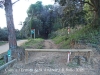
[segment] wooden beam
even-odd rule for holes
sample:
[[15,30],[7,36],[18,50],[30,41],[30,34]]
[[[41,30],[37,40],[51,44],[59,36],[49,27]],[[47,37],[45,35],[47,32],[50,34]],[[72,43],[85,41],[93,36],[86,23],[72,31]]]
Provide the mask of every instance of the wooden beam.
[[92,51],[92,49],[25,49],[25,51],[30,51],[43,52],[79,52],[77,51],[81,52],[85,52]]

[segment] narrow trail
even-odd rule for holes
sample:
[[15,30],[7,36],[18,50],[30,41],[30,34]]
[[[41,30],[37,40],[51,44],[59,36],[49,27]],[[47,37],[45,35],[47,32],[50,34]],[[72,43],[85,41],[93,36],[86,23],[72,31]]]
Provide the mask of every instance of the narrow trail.
[[45,40],[44,43],[44,49],[57,49],[57,44],[56,46],[52,40]]

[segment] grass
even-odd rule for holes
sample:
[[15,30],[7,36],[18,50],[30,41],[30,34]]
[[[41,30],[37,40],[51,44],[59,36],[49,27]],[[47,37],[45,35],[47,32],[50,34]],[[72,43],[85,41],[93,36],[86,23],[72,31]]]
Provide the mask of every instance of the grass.
[[0,46],[6,44],[8,42],[4,41],[0,41]]
[[67,66],[71,68],[76,68],[80,66],[81,65],[75,64],[72,63],[74,62],[70,62]]
[[38,49],[42,49],[43,47],[43,42],[44,40],[40,38],[35,38],[37,39],[29,39],[28,42],[27,42],[20,47],[29,48]]
[[[57,31],[57,33],[55,33],[57,35],[53,39],[56,44],[60,44],[60,48],[70,48],[70,44],[73,39],[75,42],[83,41],[80,43],[85,42],[86,43],[96,44],[96,45],[99,45],[100,44],[100,29],[99,28],[100,28],[100,26],[98,26],[97,28],[93,28],[93,27],[91,27],[90,25],[88,25],[84,27],[82,29],[76,30],[75,29],[72,29],[75,30],[74,32],[69,34],[69,35],[66,34],[67,32],[66,32],[66,29],[63,29],[63,32],[66,32],[66,33],[64,33],[62,34],[62,30]],[[59,35],[59,34],[61,34]],[[62,35],[60,36],[60,35]],[[52,35],[51,35],[52,36]],[[54,35],[53,35],[54,36]]]
[[52,59],[50,62],[50,64],[54,64],[54,60]]
[[4,63],[4,61],[2,57],[0,60],[0,65],[1,67]]

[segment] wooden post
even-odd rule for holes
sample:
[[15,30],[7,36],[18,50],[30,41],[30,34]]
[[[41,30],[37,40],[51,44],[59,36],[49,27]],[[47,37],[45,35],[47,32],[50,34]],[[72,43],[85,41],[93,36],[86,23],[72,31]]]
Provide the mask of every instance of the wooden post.
[[34,30],[34,40],[35,38],[35,28]]
[[92,52],[88,51],[87,56],[87,60],[89,64],[90,62],[90,53]]
[[70,32],[70,27],[68,27],[68,35]]
[[27,63],[28,57],[28,51],[25,51],[25,63]]
[[8,62],[12,60],[11,51],[9,48],[8,53]]
[[69,60],[70,58],[71,52],[68,52],[67,64],[68,62],[69,64]]
[[32,37],[32,32],[31,34],[31,39]]

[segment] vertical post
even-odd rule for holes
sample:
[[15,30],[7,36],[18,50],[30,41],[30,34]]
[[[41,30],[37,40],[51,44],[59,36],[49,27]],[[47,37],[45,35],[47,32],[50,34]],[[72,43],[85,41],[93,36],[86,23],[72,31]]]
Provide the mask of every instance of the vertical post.
[[68,27],[68,35],[70,32],[70,27]]
[[7,63],[8,61],[8,55],[5,54],[4,57],[4,62]]
[[69,63],[69,53],[68,51],[67,63]]
[[88,51],[87,54],[87,62],[90,63],[90,53],[92,52]]
[[[32,32],[31,32],[31,38],[32,38]],[[32,31],[32,30],[31,30]]]
[[25,63],[27,63],[28,57],[28,51],[26,49],[25,54]]
[[31,37],[32,39],[32,34],[34,34],[34,40],[35,38],[35,29],[31,29]]
[[39,29],[38,31],[38,36],[39,34]]
[[67,64],[68,62],[69,64],[69,60],[71,53],[71,52],[68,52]]
[[11,55],[11,50],[8,50],[8,62],[12,60]]
[[34,40],[35,38],[35,28],[34,30]]
[[12,60],[11,57],[8,56],[8,62]]

